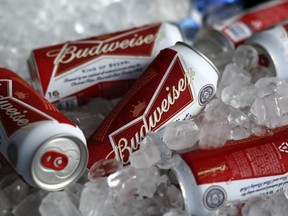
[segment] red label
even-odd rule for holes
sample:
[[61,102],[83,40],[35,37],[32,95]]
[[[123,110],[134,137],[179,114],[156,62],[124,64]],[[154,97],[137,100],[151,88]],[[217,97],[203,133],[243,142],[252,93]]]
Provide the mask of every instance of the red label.
[[199,150],[183,154],[182,157],[191,169],[198,184],[214,183],[245,179],[284,174],[288,172],[288,126],[275,129],[272,136],[258,137],[253,136],[244,140],[227,142],[225,147],[214,150]]
[[[245,37],[246,33],[243,32],[247,31],[239,25],[234,25],[237,23],[243,23],[254,33],[261,31],[270,27],[278,23],[287,19],[288,17],[288,2],[279,1],[281,2],[269,2],[261,5],[257,7],[249,12],[245,13],[241,16],[225,27],[222,31],[223,33],[238,45],[247,39],[252,35],[248,35]],[[239,41],[235,38],[241,38],[241,41]],[[243,38],[240,35],[244,33]]]
[[68,158],[66,155],[59,152],[53,151],[48,151],[42,156],[41,161],[42,165],[46,168],[59,171],[59,170],[63,170],[68,164]]
[[137,82],[123,98],[120,102],[104,121],[88,141],[88,146],[90,157],[89,166],[91,166],[94,162],[104,158],[116,158],[126,165],[128,162],[128,158],[131,153],[139,148],[139,142],[148,132],[156,130],[180,112],[189,105],[194,102],[194,97],[190,85],[192,74],[186,71],[176,51],[169,49],[165,49],[157,56]]
[[56,77],[70,70],[102,56],[112,55],[113,56],[151,56],[158,32],[160,28],[160,24],[147,26],[119,32],[81,40],[39,49],[33,51],[39,74],[44,94],[45,94],[50,81],[51,77]]
[[8,136],[9,136],[16,131],[22,127],[24,127],[31,123],[48,120],[57,120],[58,122],[70,124],[74,126],[76,125],[70,121],[52,105],[41,96],[33,89],[22,79],[14,73],[6,69],[0,68],[0,119],[3,126]]

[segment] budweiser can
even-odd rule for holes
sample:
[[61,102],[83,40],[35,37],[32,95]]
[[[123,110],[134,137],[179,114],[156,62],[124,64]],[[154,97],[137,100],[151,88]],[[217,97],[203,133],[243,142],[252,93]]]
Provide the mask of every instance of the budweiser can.
[[172,46],[178,41],[183,41],[182,35],[179,29],[176,25],[168,23],[154,24],[119,32],[61,44],[57,45],[33,50],[28,62],[33,85],[50,103],[58,103],[62,108],[73,106],[92,97],[97,97],[114,98],[122,96],[142,73],[155,56],[163,49]]
[[179,185],[183,194],[185,207],[188,212],[194,215],[215,215],[215,211],[230,201],[237,200],[242,200],[244,201],[253,196],[260,195],[269,195],[281,191],[288,186],[288,127],[286,126],[273,131],[273,136],[258,137],[252,136],[246,139],[238,141],[229,141],[224,147],[214,150],[198,150],[180,155],[182,159],[178,165],[173,168],[169,174],[172,181],[174,178]]
[[193,46],[207,56],[212,57],[216,56],[220,53],[225,52],[232,52],[235,48],[237,46],[243,43],[255,33],[259,32],[272,26],[288,18],[288,1],[269,1],[248,10],[244,11],[240,14],[226,20],[224,20],[220,23],[209,26],[204,27],[199,33],[196,38]]
[[282,79],[288,79],[288,74],[287,70],[288,62],[288,40],[287,36],[288,26],[288,21],[285,21],[267,30],[265,30],[254,35],[245,43],[251,45],[259,52],[259,64],[268,68],[273,74],[273,75],[278,77]]
[[164,127],[168,122],[183,120],[197,114],[213,96],[215,94],[218,77],[218,70],[206,57],[183,42],[178,42],[174,46],[164,49],[160,53],[147,68],[145,72],[137,81],[106,118],[103,122],[89,139],[88,144],[89,158],[88,167],[98,160],[106,158],[115,158],[125,164],[129,163],[129,157],[131,153],[139,148],[139,144],[141,140],[148,132],[157,131]]
[[53,191],[58,190],[77,180],[83,173],[87,165],[88,155],[85,138],[81,130],[38,93],[16,74],[4,68],[0,68],[0,152],[9,163],[24,180],[31,186]]

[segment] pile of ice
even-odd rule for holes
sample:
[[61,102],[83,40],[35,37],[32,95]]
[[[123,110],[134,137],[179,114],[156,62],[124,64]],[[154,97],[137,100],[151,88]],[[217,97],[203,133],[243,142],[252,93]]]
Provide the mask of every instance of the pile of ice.
[[[219,148],[228,140],[237,140],[245,138],[251,135],[262,136],[271,133],[271,129],[288,124],[288,97],[286,93],[288,88],[288,82],[271,76],[271,71],[258,65],[258,55],[252,46],[240,46],[236,51],[232,62],[227,63],[220,80],[216,97],[214,97],[200,114],[184,121],[169,124],[161,134],[165,143],[156,138],[154,134],[150,134],[141,144],[141,148],[131,155],[131,165],[124,167],[118,162],[114,160],[105,160],[97,162],[82,177],[79,181],[58,192],[49,192],[31,188],[26,184],[5,164],[0,159],[0,216],[58,216],[63,215],[88,216],[120,216],[125,215],[144,216],[175,216],[188,215],[184,209],[183,197],[179,188],[170,181],[165,171],[176,165],[180,161],[176,151],[190,150],[194,148]],[[24,78],[28,79],[26,61],[31,50],[35,48],[71,40],[80,39],[122,29],[159,21],[176,21],[186,16],[191,8],[191,1],[185,0],[177,1],[169,0],[101,0],[89,0],[85,1],[67,0],[50,1],[38,0],[28,1],[1,1],[0,13],[1,39],[0,48],[0,65],[16,71]],[[217,212],[218,215],[254,215],[285,215],[288,209],[288,203],[284,192],[269,196],[258,196],[245,201],[236,201],[229,203]],[[85,133],[88,138],[117,102],[97,98],[86,106],[73,111],[65,111],[65,114],[75,121]]]
[[[286,107],[288,82],[272,77],[270,71],[256,64],[258,55],[250,55],[255,51],[252,47],[243,45],[238,48],[234,55],[234,60],[226,65],[221,77],[217,94],[199,115],[181,122],[170,123],[165,129],[164,133],[156,134],[151,133],[142,141],[140,149],[130,156],[131,165],[123,167],[117,160],[103,160],[96,163],[82,177],[79,181],[59,192],[48,192],[31,188],[20,179],[3,164],[0,165],[0,176],[3,175],[0,182],[0,216],[23,216],[27,215],[46,216],[56,215],[95,216],[101,215],[122,216],[132,215],[137,216],[154,216],[158,215],[171,216],[186,216],[182,194],[178,187],[171,182],[165,171],[178,164],[179,156],[176,151],[188,150],[192,148],[217,148],[223,146],[226,141],[232,139],[237,140],[245,138],[253,134],[260,136],[271,133],[271,129],[288,124],[286,117],[287,112]],[[281,192],[270,196],[257,196],[244,201],[232,201],[214,214],[218,215],[241,215],[245,216],[270,215],[284,215],[288,208],[286,193]],[[74,120],[83,130],[87,138],[115,105],[117,101],[108,101],[97,97],[87,105],[72,111],[63,112]],[[99,122],[95,125],[88,125],[92,122]],[[163,136],[163,141],[157,136]]]
[[227,64],[219,81],[216,96],[207,105],[199,115],[185,122],[179,122],[171,123],[166,127],[163,138],[165,142],[171,149],[180,150],[190,148],[199,143],[199,147],[203,149],[208,149],[222,147],[227,140],[238,140],[246,138],[253,134],[257,136],[262,136],[270,132],[271,130],[288,124],[288,97],[287,93],[288,87],[288,82],[272,76],[272,72],[265,67],[258,65],[258,55],[256,50],[252,46],[242,45],[236,49],[234,56],[233,61]]
[[185,17],[190,12],[191,4],[189,0],[178,0],[176,5],[174,0],[87,0],[83,1],[71,0],[54,0],[53,2],[42,0],[31,0],[27,1],[1,1],[0,14],[0,24],[1,28],[0,45],[0,63],[1,67],[6,67],[21,74],[26,79],[28,79],[26,61],[32,49],[36,48],[64,42],[70,40],[82,39],[88,37],[94,36],[155,22],[166,21],[177,21]]

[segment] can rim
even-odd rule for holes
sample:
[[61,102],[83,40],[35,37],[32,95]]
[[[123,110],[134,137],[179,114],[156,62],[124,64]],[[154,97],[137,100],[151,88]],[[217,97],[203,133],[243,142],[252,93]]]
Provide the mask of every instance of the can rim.
[[[49,191],[57,191],[62,189],[68,185],[77,181],[83,174],[84,173],[87,166],[88,160],[88,151],[84,142],[80,139],[69,134],[59,134],[51,137],[42,142],[36,150],[31,164],[31,172],[32,178],[36,186],[42,189]],[[52,184],[46,183],[40,180],[37,175],[34,168],[35,164],[39,163],[39,158],[35,155],[39,154],[42,148],[50,143],[54,140],[60,138],[65,138],[72,141],[76,144],[79,149],[80,153],[80,159],[76,169],[70,174],[68,178],[58,183]]]
[[[199,196],[198,192],[194,191],[197,185],[196,180],[190,168],[181,156],[179,156],[179,160],[180,159],[179,163],[171,168],[169,173],[170,177],[170,179],[176,178],[176,180],[180,187],[184,202],[184,207],[189,213],[190,214],[194,214],[197,212],[202,212],[199,205],[197,205],[195,201],[196,201],[195,197]],[[195,206],[199,206],[199,208],[195,210]]]
[[220,76],[220,73],[218,69],[212,61],[206,56],[201,52],[195,48],[194,48],[188,44],[184,42],[180,41],[179,41],[175,44],[179,44],[184,46],[194,51],[195,52],[200,56],[206,61],[207,61],[207,64],[208,62],[213,69],[214,69],[218,76]]

